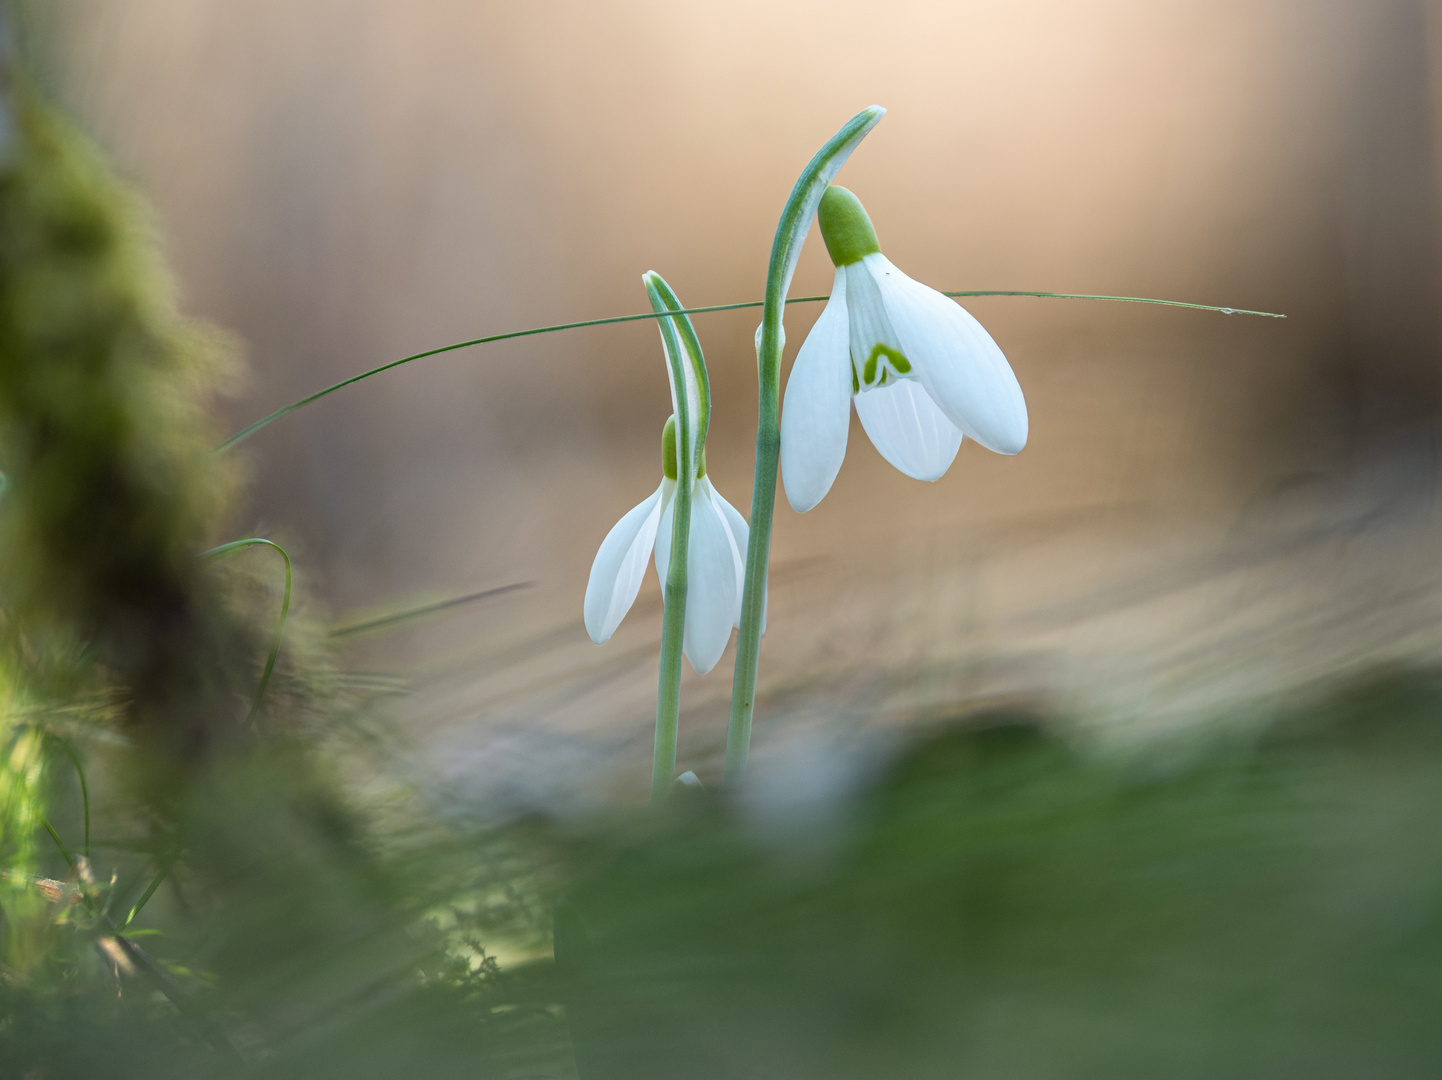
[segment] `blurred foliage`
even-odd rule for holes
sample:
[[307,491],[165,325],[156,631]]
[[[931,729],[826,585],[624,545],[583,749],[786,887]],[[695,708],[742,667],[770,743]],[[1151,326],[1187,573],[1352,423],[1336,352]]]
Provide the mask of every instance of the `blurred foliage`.
[[[565,1037],[555,1013],[520,974],[502,978],[483,941],[534,953],[542,949],[542,912],[519,886],[538,887],[504,839],[441,825],[396,776],[382,770],[358,699],[339,682],[321,625],[299,600],[275,679],[255,717],[247,717],[275,631],[280,567],[253,554],[203,557],[222,536],[237,477],[207,411],[228,363],[219,334],[178,317],[144,209],[82,137],[12,69],[0,90],[0,465],[7,479],[0,518],[0,1076],[389,1076],[422,1056],[433,1075],[509,1074],[532,1059],[556,1060]],[[343,795],[353,780],[367,804]]]
[[275,677],[253,722],[247,718],[274,629],[280,594],[274,552],[202,557],[222,539],[237,475],[215,446],[207,404],[225,370],[223,341],[177,316],[141,208],[84,140],[12,75],[0,95],[0,540],[0,1077],[305,1077],[626,1077],[1412,1077],[1436,1073],[1442,1045],[1442,675],[1389,673],[1181,754],[1158,746],[1115,760],[1078,750],[1035,716],[970,716],[921,738],[824,827],[777,829],[726,798],[684,790],[665,807],[577,823],[525,820],[484,828],[402,772],[396,742],[340,668],[301,588]]
[[776,842],[704,799],[637,835],[590,836],[585,856],[600,862],[556,919],[557,961],[567,976],[577,1054],[586,1080],[698,1077],[911,1077],[1416,1077],[1436,1074],[1442,1057],[1442,677],[1435,673],[1393,673],[1278,719],[1248,744],[1177,759],[1154,753],[1111,763],[1078,753],[1028,717],[980,717],[921,741],[864,800],[841,850],[813,848],[820,836]]

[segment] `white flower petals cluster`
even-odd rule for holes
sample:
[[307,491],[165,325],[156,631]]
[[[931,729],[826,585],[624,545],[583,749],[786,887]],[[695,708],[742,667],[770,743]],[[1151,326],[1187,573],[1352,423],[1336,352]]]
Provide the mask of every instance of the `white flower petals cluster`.
[[[743,516],[716,491],[709,478],[703,474],[694,484],[687,558],[687,588],[683,652],[697,674],[707,674],[719,661],[734,627],[739,628],[749,527]],[[658,490],[624,516],[609,532],[596,555],[585,595],[584,616],[589,636],[599,645],[609,639],[635,600],[653,551],[657,575],[664,589],[670,560],[676,478],[664,475]],[[674,473],[674,455],[667,455],[666,463]],[[665,437],[670,437],[675,425],[668,424]]]
[[[832,295],[799,352],[786,389],[780,427],[780,468],[788,501],[798,513],[812,509],[830,490],[845,457],[852,401],[865,431],[884,458],[907,476],[932,482],[946,473],[966,436],[999,454],[1018,454],[1028,439],[1028,415],[1022,391],[1003,353],[983,327],[956,302],[900,272],[880,251],[870,220],[854,194],[832,185],[821,198],[817,218],[836,271]],[[687,450],[688,460],[700,460],[693,490],[688,548],[683,652],[695,671],[704,675],[718,663],[733,629],[740,626],[749,527],[742,515],[716,491],[704,471],[703,441]],[[584,620],[591,639],[600,645],[609,639],[634,603],[652,554],[664,592],[670,562],[680,446],[674,416],[663,433],[663,479],[653,494],[622,517],[606,536],[593,563],[584,601]],[[705,415],[710,403],[687,378],[687,415]],[[673,408],[681,403],[673,374]]]
[[957,303],[902,273],[879,251],[871,225],[855,195],[833,186],[822,199],[819,221],[837,270],[831,298],[798,353],[785,393],[781,425],[781,471],[787,499],[798,513],[812,509],[831,488],[845,455],[852,399],[865,431],[884,458],[907,476],[932,482],[946,473],[966,435],[999,454],[1015,454],[1024,447],[1029,430],[1023,393],[1001,350],[977,321]]

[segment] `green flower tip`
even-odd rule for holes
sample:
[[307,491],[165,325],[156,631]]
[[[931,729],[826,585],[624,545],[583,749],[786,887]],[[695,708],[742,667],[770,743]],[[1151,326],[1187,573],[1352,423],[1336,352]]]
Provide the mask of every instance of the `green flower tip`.
[[859,261],[866,256],[880,251],[878,240],[869,216],[857,197],[848,189],[832,185],[822,196],[817,214],[820,231],[833,264],[839,268]]
[[[663,430],[663,474],[666,479],[675,481],[679,476],[677,431],[676,420],[674,414],[667,420]],[[703,478],[706,474],[705,447],[700,448],[697,479]]]

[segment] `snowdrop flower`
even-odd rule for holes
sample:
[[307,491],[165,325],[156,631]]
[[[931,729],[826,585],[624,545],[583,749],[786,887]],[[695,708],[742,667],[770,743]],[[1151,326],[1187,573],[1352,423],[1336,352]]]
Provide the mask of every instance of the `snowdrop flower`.
[[981,325],[954,301],[906,276],[881,254],[874,229],[861,203],[850,191],[832,185],[821,198],[817,220],[837,274],[830,299],[799,352],[786,389],[781,424],[781,470],[787,498],[798,513],[814,507],[829,490],[844,460],[852,399],[865,431],[884,458],[909,477],[930,481],[940,478],[952,463],[965,434],[995,452],[1011,455],[1021,451],[1029,434],[1026,407],[1020,386],[1002,352]]
[[[749,528],[741,514],[715,490],[706,474],[703,455],[693,493],[689,539],[683,651],[696,673],[705,674],[715,666],[725,649],[733,626],[739,626]],[[675,417],[668,420],[663,433],[663,479],[654,494],[623,516],[605,538],[594,561],[585,596],[584,617],[588,633],[596,644],[607,642],[636,598],[653,548],[657,573],[664,590],[672,541],[672,514],[678,474]]]

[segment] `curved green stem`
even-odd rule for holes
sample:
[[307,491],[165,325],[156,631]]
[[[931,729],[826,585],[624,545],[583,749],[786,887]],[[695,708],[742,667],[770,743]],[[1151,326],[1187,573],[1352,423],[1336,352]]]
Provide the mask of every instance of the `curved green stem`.
[[75,857],[63,841],[46,816],[42,812],[39,816],[42,825],[53,841],[70,867],[75,868]]
[[772,247],[758,345],[758,428],[748,550],[726,751],[726,778],[734,780],[744,772],[748,758],[765,599],[780,443],[779,427],[780,363],[784,340],[782,319],[787,293],[801,249],[823,193],[854,149],[886,112],[874,105],[854,116],[820,149],[800,175],[782,211]]
[[683,654],[688,575],[689,541],[693,491],[709,424],[710,404],[709,380],[699,342],[681,303],[664,279],[653,272],[642,276],[649,300],[658,318],[672,391],[675,426],[677,472],[669,563],[663,594],[663,614],[651,796],[653,802],[661,802],[669,792],[675,769],[679,724],[681,661]]
[[91,831],[90,804],[87,776],[78,752],[69,740],[46,731],[46,738],[59,745],[74,765],[81,790],[83,815],[83,852],[86,859],[90,858],[90,835]]
[[257,537],[250,537],[226,543],[202,553],[202,557],[211,557],[250,546],[267,546],[279,552],[284,561],[285,572],[282,604],[277,623],[274,642],[270,651],[250,709],[245,722],[250,723],[258,713],[277,662],[287,620],[292,593],[293,573],[292,561],[285,549],[271,540]]
[[[661,319],[668,312],[647,312],[551,325],[472,339],[420,352],[385,364],[336,383],[286,406],[254,422],[230,437],[217,448],[218,453],[238,444],[270,424],[311,403],[353,384],[411,362],[473,346],[567,330],[647,320]],[[726,311],[761,306],[761,302],[743,302],[677,310],[676,315]]]

